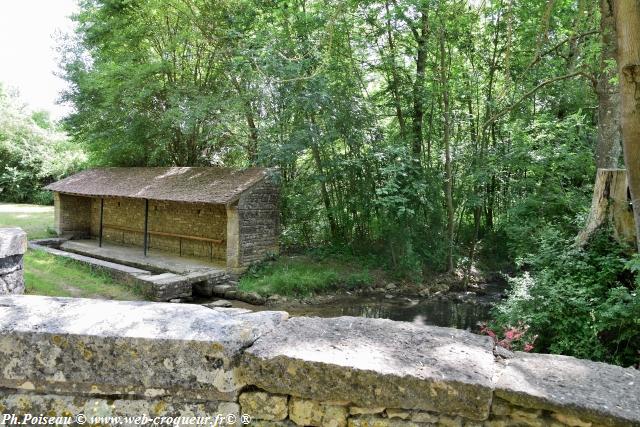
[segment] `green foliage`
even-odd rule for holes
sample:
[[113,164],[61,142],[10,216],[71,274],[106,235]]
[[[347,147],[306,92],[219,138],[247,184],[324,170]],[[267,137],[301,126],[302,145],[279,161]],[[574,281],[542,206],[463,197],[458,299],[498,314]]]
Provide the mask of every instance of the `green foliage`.
[[360,265],[356,262],[352,263],[341,261],[334,257],[316,257],[299,256],[295,257],[280,257],[275,260],[265,262],[250,269],[241,279],[239,283],[239,289],[246,291],[254,291],[264,295],[278,294],[288,296],[306,296],[340,290],[350,290],[368,286],[372,283],[373,279],[367,268]]
[[504,242],[513,258],[522,258],[537,250],[537,242],[541,237],[539,233],[545,230],[545,224],[553,224],[567,236],[576,235],[584,222],[591,198],[595,169],[592,144],[590,138],[594,131],[593,126],[588,123],[584,114],[579,111],[561,120],[557,120],[544,114],[540,114],[527,126],[518,119],[508,125],[513,139],[511,149],[504,154],[504,162],[511,169],[521,171],[522,175],[519,179],[513,181],[509,189],[511,196],[505,219],[499,226],[506,238]]
[[[590,81],[580,76],[598,74],[600,47],[596,33],[599,12],[595,2],[557,1],[547,23],[540,1],[505,2],[496,0],[470,4],[449,0],[349,1],[175,0],[86,0],[81,3],[76,32],[64,42],[62,67],[71,88],[64,96],[76,109],[65,122],[73,139],[85,145],[95,165],[213,165],[278,167],[282,176],[282,236],[284,247],[299,249],[329,245],[349,248],[353,253],[377,255],[397,276],[419,281],[424,270],[445,270],[448,251],[454,253],[454,267],[479,263],[498,267],[526,254],[546,222],[575,231],[577,217],[586,210],[593,173],[594,106],[596,98]],[[445,134],[451,163],[452,212],[446,207]],[[447,227],[454,223],[452,239]]]
[[527,260],[532,271],[511,280],[511,289],[508,299],[495,309],[496,324],[499,328],[513,326],[521,323],[528,326],[527,335],[530,339],[537,334],[536,351],[558,353],[628,366],[637,363],[640,350],[640,299],[638,277],[638,257],[628,262],[622,248],[612,241],[610,230],[600,230],[590,241],[586,248],[576,248],[571,241],[553,228],[546,228],[537,242],[539,251]]
[[0,85],[0,201],[31,202],[39,204],[52,204],[51,194],[42,190],[42,186],[60,178],[79,168],[84,160],[84,155],[51,121],[46,112],[37,112],[29,114],[16,98],[5,94]]

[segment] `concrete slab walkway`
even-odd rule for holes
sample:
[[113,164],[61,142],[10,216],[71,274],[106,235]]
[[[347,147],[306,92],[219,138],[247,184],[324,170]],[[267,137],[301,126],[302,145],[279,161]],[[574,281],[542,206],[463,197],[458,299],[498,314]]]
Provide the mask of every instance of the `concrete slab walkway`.
[[116,279],[137,285],[145,296],[154,301],[167,301],[180,298],[191,298],[194,286],[201,290],[207,291],[212,287],[227,282],[228,278],[223,264],[186,257],[179,257],[171,254],[158,251],[149,252],[146,258],[139,248],[122,246],[104,243],[102,247],[98,247],[98,242],[94,240],[75,240],[62,243],[58,249],[40,244],[45,242],[30,242],[30,249],[43,250],[54,255],[69,258],[106,272]]

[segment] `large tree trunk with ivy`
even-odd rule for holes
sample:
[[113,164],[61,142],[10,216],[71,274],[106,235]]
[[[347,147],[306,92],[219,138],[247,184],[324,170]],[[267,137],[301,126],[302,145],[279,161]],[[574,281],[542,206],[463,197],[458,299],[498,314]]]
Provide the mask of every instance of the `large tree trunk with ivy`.
[[630,203],[628,187],[627,174],[624,169],[598,169],[593,195],[591,210],[586,226],[578,235],[576,243],[581,246],[585,245],[596,231],[604,226],[611,229],[614,238],[623,245],[634,247],[636,240],[636,236],[633,213]]
[[615,65],[616,55],[616,30],[613,6],[610,0],[600,0],[601,21],[600,25],[602,45],[602,51],[600,59],[600,69],[596,89],[598,100],[598,130],[596,150],[596,168],[618,168],[622,150],[620,132],[620,96],[618,83],[614,81],[617,74],[617,69]]
[[640,0],[616,0],[615,5],[619,78],[621,99],[621,127],[625,165],[628,172],[628,181],[634,212],[638,250],[640,253]]

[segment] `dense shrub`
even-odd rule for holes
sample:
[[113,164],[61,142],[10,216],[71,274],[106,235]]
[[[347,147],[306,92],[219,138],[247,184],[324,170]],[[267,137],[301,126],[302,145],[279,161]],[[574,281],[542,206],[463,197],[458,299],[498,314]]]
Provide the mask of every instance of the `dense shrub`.
[[42,112],[30,113],[20,105],[16,97],[5,95],[0,85],[0,201],[29,202],[40,204],[48,204],[52,202],[51,193],[42,190],[43,185],[58,179],[80,168],[85,158],[84,153],[65,136],[49,118],[47,114]]
[[638,293],[640,261],[637,257],[629,259],[624,249],[612,240],[610,230],[603,229],[594,235],[587,246],[583,248],[576,247],[571,239],[565,238],[556,229],[548,228],[537,241],[539,251],[525,261],[531,270],[511,280],[511,289],[508,298],[494,309],[495,320],[491,330],[506,330],[515,326],[526,329],[522,342],[535,342],[535,351],[548,352],[569,355],[628,366],[638,363],[640,352],[640,297]]

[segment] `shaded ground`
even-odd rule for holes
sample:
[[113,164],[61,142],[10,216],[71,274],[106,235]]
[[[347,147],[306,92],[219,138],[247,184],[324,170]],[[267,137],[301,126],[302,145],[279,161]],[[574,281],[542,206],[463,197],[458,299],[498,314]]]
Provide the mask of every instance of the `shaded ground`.
[[[31,294],[53,296],[64,296],[132,300],[138,300],[143,298],[136,294],[126,285],[115,282],[107,276],[93,271],[87,267],[40,251],[28,250],[24,257],[26,294]],[[0,203],[0,227],[19,227],[27,232],[28,240],[49,237],[55,234],[53,230],[53,207],[36,205]]]

